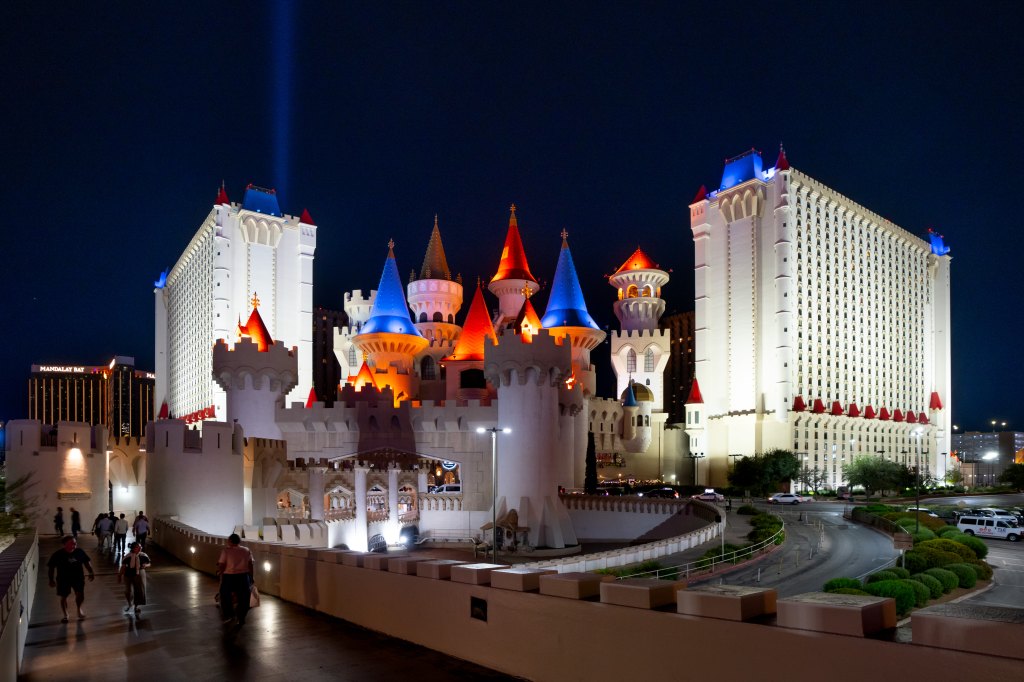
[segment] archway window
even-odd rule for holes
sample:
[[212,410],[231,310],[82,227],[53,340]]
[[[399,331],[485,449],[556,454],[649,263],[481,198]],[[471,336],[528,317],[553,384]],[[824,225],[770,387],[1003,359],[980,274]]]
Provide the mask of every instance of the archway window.
[[349,367],[355,367],[357,360],[357,355],[355,345],[350,346],[348,353],[348,361]]
[[636,372],[637,360],[637,355],[633,349],[629,349],[627,355],[627,361],[626,365],[627,372],[632,373]]
[[643,288],[641,296],[646,297],[650,297],[653,295],[653,291],[651,285],[647,285]]
[[645,372],[653,372],[655,369],[655,359],[653,349],[648,348],[645,354]]
[[638,297],[638,289],[636,285],[631,285],[627,288],[626,297],[629,298],[633,298]]
[[453,314],[449,313],[447,317],[447,322],[450,324],[454,324],[454,318]]
[[443,314],[439,311],[433,313],[432,321],[435,322],[443,322],[444,320]]
[[436,364],[433,358],[429,356],[423,358],[421,365],[421,378],[424,380],[436,380],[437,378]]
[[428,318],[426,312],[421,312],[419,316],[418,320],[420,323],[424,323],[428,321]]

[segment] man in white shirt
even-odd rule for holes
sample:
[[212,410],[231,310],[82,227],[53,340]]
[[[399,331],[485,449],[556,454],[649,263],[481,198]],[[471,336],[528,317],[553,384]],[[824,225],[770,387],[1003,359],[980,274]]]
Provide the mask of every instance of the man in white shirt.
[[116,521],[114,527],[115,553],[119,555],[123,555],[125,551],[126,538],[129,528],[129,524],[124,513],[121,513],[119,518]]

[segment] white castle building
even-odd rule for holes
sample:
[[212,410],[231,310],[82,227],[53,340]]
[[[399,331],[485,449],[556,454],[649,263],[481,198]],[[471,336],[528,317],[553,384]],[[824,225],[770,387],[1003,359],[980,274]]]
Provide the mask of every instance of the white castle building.
[[760,153],[752,150],[727,161],[719,189],[708,193],[703,186],[689,208],[695,251],[695,397],[687,406],[687,430],[694,455],[708,458],[701,479],[718,486],[726,482],[729,455],[747,455],[778,448],[792,451],[836,485],[844,481],[843,467],[859,454],[880,455],[914,467],[918,455],[935,477],[943,477],[949,452],[950,416],[950,257],[940,235],[932,233],[927,242],[790,166],[782,150],[774,167],[765,169]]
[[312,387],[312,340],[313,260],[316,244],[316,227],[307,210],[299,218],[282,214],[274,191],[248,186],[240,203],[231,203],[222,186],[215,204],[174,266],[155,283],[155,359],[156,389],[154,405],[168,415],[192,422],[224,418],[226,407],[225,392],[213,381],[211,349],[218,340],[235,340],[237,323],[249,313],[254,293],[259,297],[263,319],[273,337],[300,349],[299,376],[291,398],[304,400]]

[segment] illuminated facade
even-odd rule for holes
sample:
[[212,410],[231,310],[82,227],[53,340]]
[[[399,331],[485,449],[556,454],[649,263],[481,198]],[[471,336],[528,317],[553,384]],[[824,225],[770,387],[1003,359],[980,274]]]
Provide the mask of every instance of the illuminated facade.
[[264,319],[272,336],[299,349],[299,379],[288,400],[305,401],[312,387],[313,337],[313,264],[317,229],[307,210],[299,218],[282,214],[274,191],[248,186],[241,203],[231,203],[222,187],[216,202],[175,265],[156,282],[155,295],[156,322],[155,347],[158,404],[166,404],[170,415],[193,421],[224,417],[226,408],[225,394],[213,381],[211,351],[218,339],[234,341],[239,320],[248,313],[254,293],[260,298]]
[[810,469],[819,468],[833,486],[844,481],[843,467],[859,454],[879,455],[913,466],[918,456],[941,479],[950,448],[950,258],[939,234],[923,240],[790,166],[782,151],[774,168],[764,169],[760,153],[752,150],[727,161],[720,186],[711,193],[702,188],[689,208],[695,249],[695,371],[703,398],[700,424],[687,424],[687,434],[700,445],[695,454],[707,457],[702,480],[719,486],[726,481],[728,455],[748,455],[776,448],[794,451]]
[[28,418],[52,425],[65,421],[107,426],[110,436],[142,438],[146,424],[154,418],[153,401],[155,378],[153,373],[135,370],[133,357],[115,356],[108,365],[94,366],[54,364],[33,365],[28,383]]

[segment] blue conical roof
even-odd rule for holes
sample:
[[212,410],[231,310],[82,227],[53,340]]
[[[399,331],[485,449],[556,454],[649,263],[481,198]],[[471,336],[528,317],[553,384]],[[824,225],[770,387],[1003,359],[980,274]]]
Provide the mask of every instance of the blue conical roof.
[[633,382],[630,381],[625,391],[623,392],[622,403],[624,407],[639,407],[632,389]]
[[561,327],[586,327],[599,330],[598,325],[588,313],[566,238],[568,233],[562,232],[563,241],[554,277],[546,311],[540,322],[544,328]]
[[373,307],[369,318],[361,328],[360,334],[384,332],[422,336],[411,320],[393,251],[393,242],[389,242],[389,251],[384,266]]

